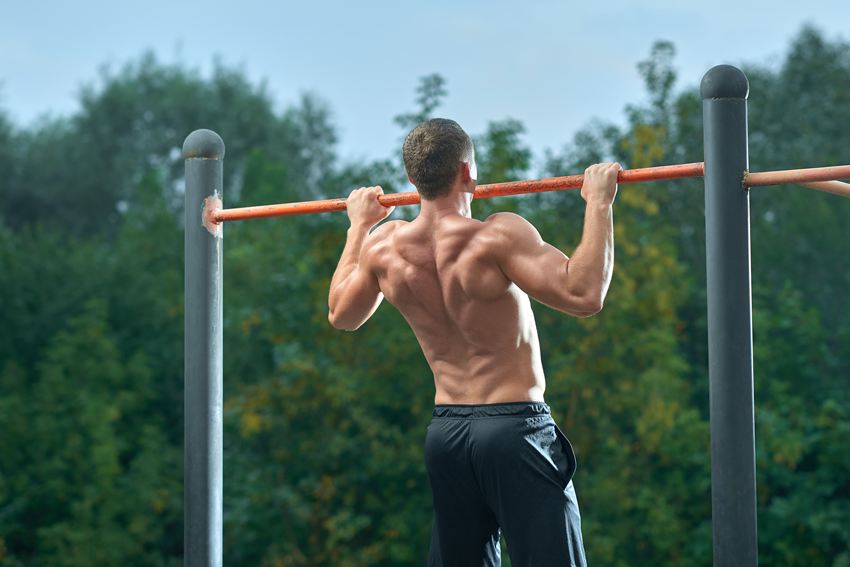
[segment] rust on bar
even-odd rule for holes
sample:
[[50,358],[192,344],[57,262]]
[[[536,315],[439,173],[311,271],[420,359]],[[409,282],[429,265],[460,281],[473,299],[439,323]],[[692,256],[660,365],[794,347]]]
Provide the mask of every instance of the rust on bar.
[[[346,200],[342,198],[328,200],[228,209],[218,209],[212,212],[213,221],[217,223],[232,221],[342,211],[346,210]],[[583,185],[583,175],[534,180],[510,182],[477,186],[474,195],[475,199],[579,188]],[[697,163],[655,167],[621,171],[618,176],[618,184],[625,184],[698,177],[704,176],[704,163]],[[385,207],[418,204],[420,200],[418,192],[408,192],[382,195],[378,199]]]
[[230,221],[300,215],[317,213],[341,211],[346,210],[346,199],[336,199],[283,204],[227,209],[218,209],[213,214],[214,221],[218,223]]
[[780,171],[756,173],[744,172],[742,184],[744,188],[760,186],[781,185],[789,184],[798,185],[805,183],[823,182],[837,180],[850,179],[850,165]]
[[222,210],[222,202],[217,190],[215,190],[213,195],[204,199],[204,204],[201,216],[203,225],[214,237],[221,238],[223,235],[222,226],[216,217],[217,212]]

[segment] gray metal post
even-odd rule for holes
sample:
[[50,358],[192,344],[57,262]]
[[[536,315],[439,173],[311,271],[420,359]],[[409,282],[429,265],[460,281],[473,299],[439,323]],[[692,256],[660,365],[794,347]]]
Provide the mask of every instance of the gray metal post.
[[736,67],[721,65],[709,70],[703,78],[700,89],[703,102],[704,121],[707,287],[709,358],[712,510],[715,567],[757,567],[757,542],[751,290],[749,192],[742,188],[743,172],[748,169],[747,99],[749,88],[746,76]]
[[187,137],[183,146],[185,162],[185,426],[184,483],[184,564],[188,567],[222,566],[223,429],[222,336],[222,260],[222,226],[209,223],[205,213],[216,206],[221,207],[223,175],[224,142],[216,133],[209,130],[197,130]]

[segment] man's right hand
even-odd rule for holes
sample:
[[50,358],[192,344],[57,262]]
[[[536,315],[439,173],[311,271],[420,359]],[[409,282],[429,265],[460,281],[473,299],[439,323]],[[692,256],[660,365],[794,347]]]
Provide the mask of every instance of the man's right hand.
[[378,197],[383,195],[383,190],[379,185],[374,187],[363,187],[353,191],[346,200],[346,208],[352,227],[364,227],[368,230],[388,216],[393,212],[394,207],[385,207],[378,201]]
[[622,168],[618,162],[610,162],[593,165],[587,168],[584,175],[584,182],[581,191],[581,195],[587,203],[609,205],[613,203],[617,190],[617,177]]

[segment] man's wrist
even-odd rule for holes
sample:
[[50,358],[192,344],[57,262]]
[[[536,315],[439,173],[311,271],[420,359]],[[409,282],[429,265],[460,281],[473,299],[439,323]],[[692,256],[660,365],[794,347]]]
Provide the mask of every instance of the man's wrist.
[[368,223],[356,222],[357,223],[352,223],[348,230],[348,234],[358,234],[367,233],[372,228]]
[[606,199],[594,199],[586,202],[587,208],[591,208],[604,209],[609,208],[613,206],[613,200],[609,201]]

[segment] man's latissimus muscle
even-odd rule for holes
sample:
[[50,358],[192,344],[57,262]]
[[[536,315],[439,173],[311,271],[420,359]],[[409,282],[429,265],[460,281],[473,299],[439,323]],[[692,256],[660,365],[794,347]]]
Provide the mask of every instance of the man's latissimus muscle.
[[398,308],[413,329],[435,376],[436,404],[479,404],[524,401],[542,401],[545,385],[536,328],[528,296],[574,316],[589,316],[600,310],[611,279],[613,264],[613,235],[612,204],[616,190],[617,163],[588,167],[582,195],[588,203],[582,242],[571,258],[545,242],[531,224],[515,214],[496,214],[484,222],[470,218],[469,206],[475,186],[468,164],[463,163],[451,195],[432,201],[424,201],[419,215],[413,222],[390,221],[367,236],[369,228],[387,215],[377,200],[380,188],[366,188],[352,194],[349,212],[353,225],[331,286],[329,320],[338,328],[355,329],[369,317],[383,297]]

